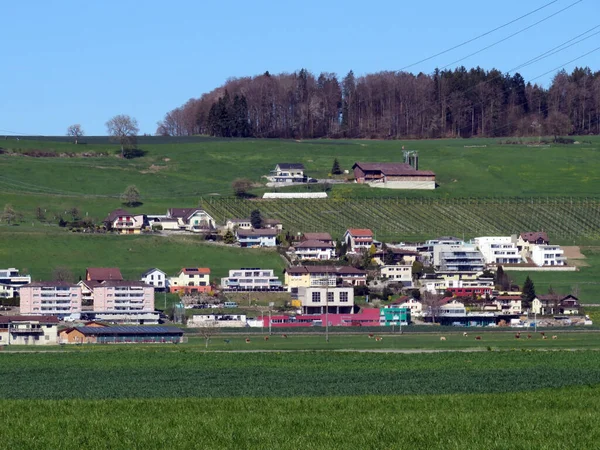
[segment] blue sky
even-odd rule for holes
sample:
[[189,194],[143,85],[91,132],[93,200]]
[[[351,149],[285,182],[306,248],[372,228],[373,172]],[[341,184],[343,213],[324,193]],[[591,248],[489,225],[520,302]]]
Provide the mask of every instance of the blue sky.
[[[2,36],[0,40],[0,134],[63,135],[70,124],[80,123],[88,135],[105,135],[105,121],[117,114],[129,114],[138,119],[142,133],[154,133],[157,121],[169,110],[220,85],[229,77],[294,71],[304,67],[313,72],[334,72],[342,76],[352,69],[357,75],[386,70],[396,70],[499,26],[545,4],[551,0],[504,0],[500,2],[465,0],[450,2],[445,0],[405,1],[308,0],[293,2],[220,0],[120,1],[85,2],[69,0],[22,0],[2,4]],[[506,71],[600,24],[600,0],[585,0],[540,25],[460,63],[468,68],[478,65],[487,69],[494,67]],[[560,0],[550,6],[512,25],[461,48],[408,69],[428,73],[478,50],[571,4],[577,0]],[[528,80],[600,46],[600,34],[579,44],[521,70],[521,74]],[[565,67],[568,71],[576,65],[587,65],[600,71],[599,51]],[[536,81],[548,85],[551,74]]]

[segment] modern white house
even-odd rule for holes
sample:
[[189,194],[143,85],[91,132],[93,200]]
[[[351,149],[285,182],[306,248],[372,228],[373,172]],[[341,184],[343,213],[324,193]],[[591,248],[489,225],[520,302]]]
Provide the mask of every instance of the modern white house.
[[520,252],[513,237],[509,236],[494,236],[492,237],[477,237],[473,239],[473,241],[483,256],[486,264],[500,265],[507,264],[518,264],[523,261]]
[[293,246],[296,257],[301,260],[329,260],[335,258],[335,247],[333,243],[329,242],[314,240],[305,240],[298,243]]
[[350,286],[336,286],[332,287],[322,286],[313,286],[309,287],[302,287],[298,288],[298,299],[301,303],[303,314],[324,314],[325,312],[339,314],[353,314],[354,304],[354,289]]
[[169,208],[165,215],[148,215],[147,218],[149,223],[153,226],[160,226],[163,230],[176,231],[204,232],[214,230],[216,225],[214,219],[204,210],[197,208]]
[[[237,229],[244,229],[249,230],[253,228],[250,218],[238,219],[232,218],[234,219],[228,219],[225,224],[225,229],[233,231]],[[279,231],[283,230],[283,225],[280,220],[267,218],[262,220],[262,228],[267,229],[275,229]]]
[[304,174],[304,168],[303,164],[299,163],[278,163],[275,168],[275,169],[271,171],[267,179],[272,182],[282,183],[305,182],[306,178]]
[[229,276],[221,279],[221,286],[223,290],[230,291],[283,291],[283,285],[272,269],[248,268],[243,268],[229,271]]
[[54,282],[36,282],[20,287],[20,313],[34,315],[53,315],[62,318],[69,317],[78,319],[82,309],[82,291],[81,286],[66,282]]
[[155,291],[163,291],[168,289],[168,279],[165,273],[159,269],[155,268],[152,268],[142,274],[140,280],[146,284],[150,285],[154,287]]
[[31,283],[31,275],[20,275],[18,269],[14,268],[9,268],[7,269],[0,269],[0,297],[5,298],[13,298],[19,291],[20,287]]
[[236,232],[236,237],[241,247],[275,247],[277,244],[278,229],[238,229]]
[[457,244],[459,245],[435,244],[433,250],[433,264],[438,273],[450,273],[473,274],[484,270],[485,264],[483,256],[474,244]]
[[566,257],[564,257],[564,250],[562,250],[560,246],[547,244],[549,245],[541,244],[543,245],[532,245],[530,248],[532,261],[538,266],[566,266]]
[[412,265],[385,265],[381,267],[381,276],[386,279],[397,283],[402,283],[406,287],[413,287]]

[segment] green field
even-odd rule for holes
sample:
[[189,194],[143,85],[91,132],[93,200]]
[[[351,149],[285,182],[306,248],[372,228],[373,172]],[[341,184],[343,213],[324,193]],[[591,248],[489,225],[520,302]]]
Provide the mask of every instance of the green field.
[[0,432],[6,448],[220,448],[305,449],[390,448],[423,449],[436,448],[493,449],[520,448],[596,448],[599,436],[597,415],[600,396],[600,354],[596,351],[522,351],[422,354],[398,354],[331,352],[255,353],[208,353],[195,346],[107,347],[55,353],[0,353]]
[[242,267],[260,267],[274,269],[277,276],[282,276],[284,262],[275,250],[245,249],[207,244],[198,236],[128,236],[70,233],[62,229],[43,230],[39,228],[25,228],[15,231],[0,230],[0,259],[4,266],[16,267],[29,272],[35,281],[51,279],[52,271],[57,266],[69,267],[75,275],[84,277],[86,267],[120,267],[123,275],[126,279],[138,279],[143,272],[152,267],[158,267],[169,275],[174,275],[183,267],[211,267],[211,277],[220,283],[220,277],[227,276],[229,270]]

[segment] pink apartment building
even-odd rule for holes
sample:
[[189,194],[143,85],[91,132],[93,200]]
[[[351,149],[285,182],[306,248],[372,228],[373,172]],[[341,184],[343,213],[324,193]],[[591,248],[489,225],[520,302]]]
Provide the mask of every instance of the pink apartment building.
[[108,312],[131,313],[150,311],[154,311],[154,287],[139,281],[130,281],[109,280],[93,285],[93,312]]
[[64,317],[80,313],[82,306],[82,291],[80,286],[66,282],[35,282],[20,287],[20,313],[31,315],[52,315]]

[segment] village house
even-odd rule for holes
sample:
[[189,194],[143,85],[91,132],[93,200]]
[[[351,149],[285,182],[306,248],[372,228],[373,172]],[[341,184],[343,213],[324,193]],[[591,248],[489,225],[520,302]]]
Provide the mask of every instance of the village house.
[[223,290],[230,291],[279,291],[283,290],[283,285],[272,269],[248,268],[243,268],[229,271],[229,277],[225,277],[221,279],[221,286]]
[[566,266],[566,257],[564,257],[564,251],[559,245],[540,244],[530,245],[531,259],[537,266]]
[[[387,246],[387,249],[378,249],[373,256],[373,262],[374,262],[381,266],[386,265],[407,264],[411,264],[420,259],[420,254],[416,251],[402,248],[398,247]],[[391,263],[386,264],[386,260],[389,256],[387,255],[391,255],[392,259]]]
[[347,247],[347,251],[351,253],[355,253],[366,250],[369,250],[374,243],[373,236],[373,232],[369,229],[359,229],[351,228],[346,231],[343,238],[344,243],[346,243]]
[[68,282],[54,281],[48,282],[34,282],[21,287],[20,292],[20,314],[29,314],[54,315],[60,318],[70,317],[78,319],[82,309],[82,291],[80,286]]
[[179,271],[178,275],[170,278],[169,281],[169,288],[171,293],[182,293],[186,294],[203,293],[211,292],[210,277],[211,272],[209,268],[184,268]]
[[141,275],[141,281],[145,283],[154,287],[155,291],[163,291],[168,289],[168,280],[166,274],[162,271],[156,268],[153,268],[148,270]]
[[14,298],[19,292],[21,286],[31,283],[31,275],[20,275],[19,270],[15,268],[9,268],[7,269],[0,269],[0,298]]
[[115,231],[121,234],[140,234],[143,228],[145,228],[148,224],[146,217],[141,214],[135,215],[122,209],[118,209],[111,212],[103,222],[108,231]]
[[308,241],[317,241],[321,242],[334,244],[332,237],[329,233],[323,232],[306,232],[308,233],[303,233],[303,234],[300,240],[301,242]]
[[304,168],[303,164],[299,163],[278,163],[273,171],[272,170],[267,178],[270,182],[283,183],[306,182],[306,178],[304,174]]
[[119,268],[87,268],[86,273],[85,280],[89,281],[104,282],[102,281],[113,280],[119,281],[124,280]]
[[334,243],[315,240],[303,240],[295,245],[289,250],[294,252],[295,256],[300,260],[329,260],[335,258],[335,248]]
[[381,277],[392,282],[397,283],[401,283],[405,287],[413,287],[412,265],[411,264],[407,265],[385,265],[381,267]]
[[522,312],[522,300],[520,296],[512,295],[500,295],[495,297],[493,301],[497,306],[498,310],[503,314],[510,314],[508,315],[521,314]]
[[20,316],[0,316],[0,345],[57,345],[57,328],[60,320],[54,316],[22,315]]
[[410,310],[412,317],[423,317],[423,307],[421,302],[413,297],[407,296],[402,296],[391,303],[400,308],[404,308]]
[[248,247],[275,247],[277,244],[278,229],[236,229],[236,237],[241,247],[245,248]]
[[215,229],[215,220],[206,211],[196,208],[169,208],[165,217],[160,219],[155,223],[160,223],[164,230],[175,230],[197,232],[201,232],[210,231]]
[[435,189],[436,185],[435,173],[431,171],[424,171],[418,170],[407,163],[387,163],[357,162],[352,166],[356,183],[367,184],[373,187],[389,188],[394,189]]
[[546,295],[538,295],[531,303],[531,312],[541,315],[578,315],[581,307],[578,298],[572,295],[563,296],[558,294],[550,294]]

